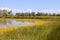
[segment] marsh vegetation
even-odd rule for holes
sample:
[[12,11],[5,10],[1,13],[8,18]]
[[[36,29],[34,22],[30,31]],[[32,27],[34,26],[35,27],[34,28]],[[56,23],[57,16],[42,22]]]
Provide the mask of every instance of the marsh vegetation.
[[54,15],[48,14],[50,15],[43,13],[39,13],[39,11],[36,15],[35,12],[29,13],[16,13],[16,15],[12,15],[12,11],[7,12],[6,10],[3,10],[2,13],[0,9],[0,40],[60,40],[60,16],[59,18],[60,14],[55,15],[55,13],[52,14]]

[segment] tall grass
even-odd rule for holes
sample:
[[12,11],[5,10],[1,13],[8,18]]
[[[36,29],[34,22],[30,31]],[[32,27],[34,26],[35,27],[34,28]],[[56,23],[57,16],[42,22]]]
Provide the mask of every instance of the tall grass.
[[[52,22],[52,23],[40,26],[41,25],[37,26],[28,27],[24,27],[18,28],[13,31],[9,32],[5,32],[2,34],[0,34],[0,40],[60,40],[60,19],[58,18],[57,20],[56,18],[52,19],[53,18],[49,19],[48,18],[44,21],[49,20],[53,21]],[[42,18],[41,20],[43,20]]]
[[[9,32],[4,32],[4,33],[0,35],[2,37],[0,39],[5,40],[47,40],[47,34],[48,36],[51,31],[52,31],[53,27],[52,24],[48,24],[46,25],[44,27],[44,25],[40,27],[41,26],[37,27],[36,26],[32,27],[25,27],[19,28],[13,31]],[[50,25],[51,25],[51,26],[50,27]]]
[[54,23],[54,28],[48,36],[48,38],[46,39],[51,40],[60,40],[60,21],[58,21],[58,23],[57,21],[55,25]]

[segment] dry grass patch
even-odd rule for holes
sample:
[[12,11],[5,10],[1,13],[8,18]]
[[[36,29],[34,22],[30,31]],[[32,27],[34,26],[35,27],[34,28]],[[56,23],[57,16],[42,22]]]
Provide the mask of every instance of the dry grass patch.
[[43,21],[39,20],[41,21],[36,21],[35,24],[37,26],[41,26],[51,23],[51,21]]

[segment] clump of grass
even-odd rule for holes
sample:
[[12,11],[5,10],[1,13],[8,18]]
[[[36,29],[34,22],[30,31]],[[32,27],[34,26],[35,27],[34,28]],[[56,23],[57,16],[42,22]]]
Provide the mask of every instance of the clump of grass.
[[8,28],[9,31],[7,32],[3,32],[2,37],[1,35],[2,39],[3,40],[46,40],[47,38],[47,34],[51,31],[51,27],[47,27],[49,26],[47,23],[47,26],[43,26],[45,25],[41,26],[37,27],[37,26],[28,27],[24,27],[18,28],[16,30],[9,32],[10,31]]
[[60,40],[60,21],[57,21],[55,25],[54,23],[54,28],[48,36],[47,40]]
[[0,34],[3,34],[5,32],[10,32],[15,30],[17,28],[11,27],[9,28],[0,28]]

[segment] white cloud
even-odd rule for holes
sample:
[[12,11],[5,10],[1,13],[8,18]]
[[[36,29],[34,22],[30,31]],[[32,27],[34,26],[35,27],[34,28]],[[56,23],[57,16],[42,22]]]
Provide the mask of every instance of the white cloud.
[[39,10],[40,12],[51,13],[60,13],[60,9],[43,9]]
[[23,12],[23,10],[15,9],[11,10],[16,13],[17,12]]
[[0,8],[1,10],[5,10],[4,9],[8,11],[13,10],[9,8]]
[[32,9],[28,9],[29,12],[32,12]]
[[[17,12],[31,12],[35,11],[29,8],[30,9],[20,9],[22,10],[17,9],[13,9],[5,7],[6,8],[0,8],[2,10],[6,9],[7,10],[9,11],[12,10],[12,12],[16,13]],[[38,13],[38,11],[40,12],[44,12],[47,13],[45,12],[50,13],[60,13],[60,9],[40,9],[42,10],[37,10]]]
[[19,11],[23,12],[32,12],[32,10],[30,9],[26,9],[22,10]]

